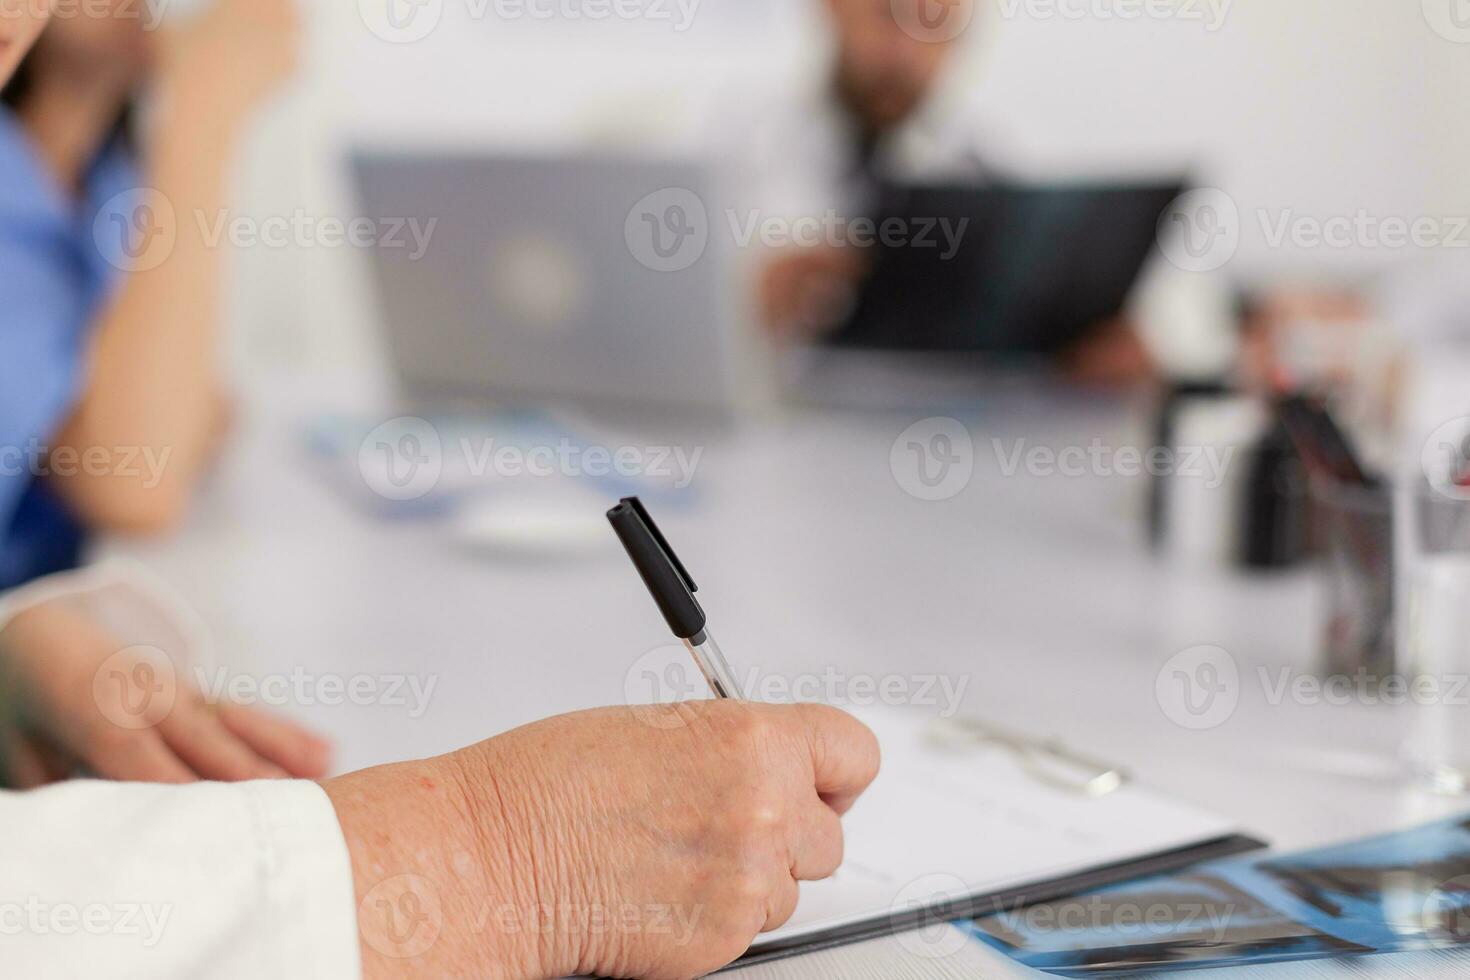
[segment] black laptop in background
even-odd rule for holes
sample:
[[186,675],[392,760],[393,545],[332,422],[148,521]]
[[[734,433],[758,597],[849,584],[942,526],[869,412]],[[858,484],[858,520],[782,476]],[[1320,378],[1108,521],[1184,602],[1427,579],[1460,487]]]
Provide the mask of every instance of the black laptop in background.
[[955,230],[962,219],[970,219],[952,256],[942,232],[931,230],[932,247],[876,244],[871,269],[861,285],[853,315],[831,340],[837,346],[864,349],[1030,355],[1053,354],[1085,336],[1093,327],[1121,313],[1155,245],[1159,220],[1187,187],[1183,182],[1125,185],[989,185],[982,187],[888,184],[882,188],[877,220],[900,218],[915,235],[945,218]]

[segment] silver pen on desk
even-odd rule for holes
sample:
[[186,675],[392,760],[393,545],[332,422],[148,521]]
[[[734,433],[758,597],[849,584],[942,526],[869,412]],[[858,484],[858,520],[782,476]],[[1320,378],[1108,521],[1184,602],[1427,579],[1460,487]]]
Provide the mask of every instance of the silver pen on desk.
[[638,497],[628,497],[607,513],[608,518],[644,583],[675,635],[682,641],[717,698],[743,700],[738,681],[708,628],[707,617],[694,595],[699,589]]

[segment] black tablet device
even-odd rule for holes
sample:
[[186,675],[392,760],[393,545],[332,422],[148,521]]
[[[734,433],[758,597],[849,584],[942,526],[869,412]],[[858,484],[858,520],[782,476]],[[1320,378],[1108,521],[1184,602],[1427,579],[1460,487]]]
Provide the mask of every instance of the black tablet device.
[[1024,355],[1053,353],[1084,337],[1093,327],[1121,313],[1146,261],[1156,247],[1159,221],[1187,185],[1182,181],[1145,184],[991,185],[980,187],[888,184],[881,189],[878,222],[898,220],[912,234],[876,244],[853,314],[833,338],[838,346],[873,349],[971,352]]

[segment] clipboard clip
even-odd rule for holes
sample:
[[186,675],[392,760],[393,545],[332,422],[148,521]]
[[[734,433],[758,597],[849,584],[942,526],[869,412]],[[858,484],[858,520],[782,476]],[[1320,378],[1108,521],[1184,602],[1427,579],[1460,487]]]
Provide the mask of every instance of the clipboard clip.
[[1116,792],[1132,780],[1125,770],[1071,749],[1057,739],[1035,739],[971,718],[937,719],[931,723],[927,735],[930,743],[945,749],[963,751],[987,747],[1001,748],[1014,755],[1030,777],[1050,787],[1090,798],[1101,798]]

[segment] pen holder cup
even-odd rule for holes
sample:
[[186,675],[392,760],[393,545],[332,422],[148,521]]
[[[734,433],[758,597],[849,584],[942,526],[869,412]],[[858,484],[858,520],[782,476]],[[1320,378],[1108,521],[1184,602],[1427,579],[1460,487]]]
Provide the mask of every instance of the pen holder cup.
[[1361,676],[1387,678],[1402,668],[1396,624],[1395,498],[1391,487],[1365,487],[1314,481],[1311,487],[1313,533],[1319,548],[1325,603],[1322,640],[1322,663],[1325,676]]
[[1422,483],[1406,488],[1312,483],[1313,527],[1325,583],[1324,664],[1327,675],[1364,674],[1373,677],[1470,672],[1470,491],[1438,488]]

